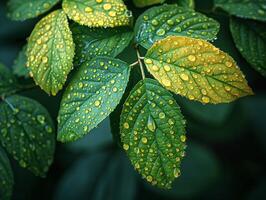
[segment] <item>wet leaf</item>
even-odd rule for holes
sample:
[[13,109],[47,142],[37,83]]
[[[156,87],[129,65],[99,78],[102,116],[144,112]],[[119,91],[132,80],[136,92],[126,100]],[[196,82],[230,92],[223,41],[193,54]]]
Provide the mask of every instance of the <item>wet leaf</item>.
[[75,62],[78,66],[87,61],[97,56],[106,56],[115,57],[125,49],[129,44],[133,37],[133,34],[130,29],[125,27],[121,28],[106,29],[102,28],[90,28],[76,24],[74,24],[71,29],[72,30],[74,42],[77,46],[75,58]]
[[63,0],[63,9],[67,14],[69,18],[82,25],[85,25],[91,27],[112,27],[129,25],[130,19],[130,15],[125,4],[124,4],[123,0],[92,0],[88,1],[80,0]]
[[13,20],[24,21],[24,20],[36,17],[46,12],[52,8],[55,4],[57,4],[60,0],[14,0],[9,0],[7,5],[8,9],[8,17],[12,19]]
[[14,159],[18,161],[21,167],[26,168],[38,176],[44,177],[50,166],[53,160],[53,156],[55,148],[55,139],[53,123],[47,110],[40,104],[34,100],[25,97],[13,95],[7,98],[0,103],[0,141],[7,151],[8,153],[12,155]]
[[17,85],[17,81],[16,79],[7,67],[0,63],[0,96],[10,93],[15,90]]
[[113,111],[120,101],[125,90],[129,77],[130,69],[127,63],[117,59],[105,57],[98,57],[88,62],[84,63],[72,79],[63,96],[61,103],[58,120],[58,140],[62,142],[68,142],[77,140],[85,135],[102,121]]
[[21,77],[23,77],[28,78],[29,76],[29,71],[27,67],[26,66],[27,59],[26,54],[27,45],[25,45],[19,53],[12,67],[13,73],[18,76]]
[[165,0],[133,0],[134,3],[136,7],[141,7],[150,6],[155,4],[159,4],[165,2]]
[[10,164],[9,160],[3,149],[0,146],[0,199],[3,200],[7,200],[11,199],[13,188],[14,182],[13,173]]
[[244,18],[248,18],[256,20],[265,21],[266,21],[266,1],[264,0],[219,0],[215,0],[215,7],[221,8],[229,13],[229,14]]
[[155,7],[149,9],[140,16],[137,21],[135,27],[136,39],[135,37],[136,42],[146,48],[150,48],[152,44],[156,41],[164,38],[170,35],[187,36],[196,38],[200,38],[206,40],[211,40],[215,39],[217,34],[219,30],[219,23],[214,20],[214,19],[206,17],[204,14],[198,13],[193,10],[175,5],[164,5]]
[[265,24],[253,21],[250,21],[233,18],[230,22],[230,29],[236,46],[242,55],[253,67],[256,70],[266,77],[266,31]]
[[120,127],[121,133],[121,140],[123,144],[123,147],[136,170],[149,182],[152,184],[162,188],[170,188],[172,181],[180,175],[180,162],[184,154],[186,136],[185,135],[185,122],[178,106],[172,96],[171,93],[164,89],[157,81],[150,79],[144,79],[137,84],[133,89],[124,105],[121,117]]
[[199,101],[203,103],[211,103],[215,104],[220,103],[227,103],[242,97],[253,94],[252,89],[248,86],[247,81],[232,57],[217,48],[208,42],[203,40],[179,36],[170,36],[165,39],[156,42],[148,51],[145,57],[145,62],[148,69],[151,74],[167,89],[193,100]]
[[37,85],[39,85],[43,90],[49,94],[56,95],[59,90],[61,90],[66,80],[68,73],[71,71],[73,64],[72,65],[74,54],[74,45],[71,32],[68,25],[67,17],[62,10],[56,10],[45,17],[39,22],[38,22],[30,36],[28,43],[27,52],[27,56],[28,60],[27,64]]

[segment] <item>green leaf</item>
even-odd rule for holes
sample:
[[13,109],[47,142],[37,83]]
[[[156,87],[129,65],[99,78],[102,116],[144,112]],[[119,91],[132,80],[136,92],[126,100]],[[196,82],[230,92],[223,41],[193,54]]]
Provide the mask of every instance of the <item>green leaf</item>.
[[7,68],[2,64],[0,62],[0,96],[2,96],[6,94],[11,93],[15,90],[17,85],[17,81],[16,79],[13,75],[8,68]]
[[14,62],[13,66],[12,67],[13,73],[19,77],[23,77],[28,78],[29,76],[29,71],[27,67],[26,66],[27,59],[26,55],[27,45],[25,45],[19,53],[17,57]]
[[229,14],[244,18],[254,19],[255,20],[266,21],[266,1],[264,0],[215,0],[215,7],[221,8],[229,13]]
[[58,3],[61,0],[9,0],[8,5],[7,3],[8,11],[8,17],[12,19],[13,20],[17,20],[22,21],[27,19],[34,18],[46,12],[51,9],[54,5]]
[[211,40],[215,39],[217,34],[219,30],[219,23],[214,20],[192,10],[187,8],[176,6],[178,5],[164,5],[155,7],[149,9],[141,15],[138,19],[136,23],[135,29],[136,37],[135,39],[137,43],[148,49],[156,41],[164,38],[167,36],[172,35],[187,36],[196,38],[200,38],[206,40]]
[[13,174],[8,157],[6,155],[3,149],[0,146],[0,199],[3,200],[7,200],[11,199],[13,189],[14,181]]
[[130,21],[130,15],[127,10],[127,8],[123,1],[124,0],[92,0],[88,1],[80,0],[64,0],[62,5],[63,9],[69,18],[82,25],[93,27],[109,27],[122,26],[129,25]]
[[85,135],[107,117],[115,108],[118,104],[126,88],[130,73],[130,69],[127,63],[117,59],[105,57],[98,57],[82,65],[77,73],[73,77],[64,94],[61,103],[58,119],[58,140],[62,142],[68,142],[77,140]]
[[6,149],[21,166],[28,169],[38,176],[44,177],[52,162],[55,148],[55,139],[53,123],[47,110],[40,104],[34,100],[25,97],[13,95],[5,99],[0,104],[1,113],[0,114],[0,139],[3,145]]
[[150,6],[155,4],[159,4],[165,2],[165,0],[133,0],[134,3],[136,7],[141,7]]
[[232,18],[230,22],[230,29],[236,46],[244,58],[250,63],[252,67],[262,74],[262,75],[266,77],[266,29],[265,24],[253,21],[242,20],[240,19]]
[[68,25],[67,17],[62,10],[56,10],[45,17],[39,22],[38,22],[30,36],[28,43],[27,50],[27,56],[28,60],[27,64],[37,85],[39,85],[43,90],[49,94],[56,95],[58,91],[62,88],[67,78],[68,73],[70,72],[73,66],[74,49],[74,45],[71,32]]
[[[90,155],[84,155],[71,166],[60,181],[59,186],[56,192],[55,199],[59,200],[74,199],[84,199],[97,200],[132,200],[136,199],[137,185],[137,180],[134,171],[131,167],[129,162],[125,155],[120,152],[95,152]],[[108,198],[106,196],[108,193]]]
[[179,36],[170,36],[155,43],[148,51],[145,57],[145,62],[148,69],[151,74],[167,89],[193,100],[199,101],[203,103],[211,103],[215,104],[220,103],[227,103],[241,97],[253,94],[252,90],[248,85],[243,74],[235,62],[232,57],[217,48],[208,42],[203,40]]
[[185,143],[185,122],[178,105],[177,105],[170,92],[164,89],[157,81],[150,79],[144,79],[137,84],[133,89],[124,105],[121,117],[120,125],[121,135],[121,140],[123,144],[123,147],[135,168],[147,181],[162,188],[170,188],[172,181],[180,175],[180,161],[184,155]]
[[195,8],[195,4],[194,0],[177,0],[177,4],[180,6],[193,9]]
[[129,44],[133,37],[133,34],[130,29],[125,27],[109,29],[99,28],[90,28],[83,26],[81,26],[75,23],[71,28],[73,35],[74,42],[77,46],[75,58],[75,64],[79,66],[86,61],[88,61],[97,56],[106,56],[115,57],[123,51]]

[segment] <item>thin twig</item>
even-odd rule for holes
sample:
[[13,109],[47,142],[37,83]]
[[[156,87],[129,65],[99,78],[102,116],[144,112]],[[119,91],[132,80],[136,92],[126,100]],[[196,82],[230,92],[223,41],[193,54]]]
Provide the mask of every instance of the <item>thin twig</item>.
[[131,64],[130,63],[130,67],[133,67],[139,64],[139,61],[137,61]]
[[142,76],[142,79],[145,79],[145,74],[143,64],[141,60],[142,56],[141,58],[138,48],[136,46],[137,58],[138,56],[138,61],[140,68]]

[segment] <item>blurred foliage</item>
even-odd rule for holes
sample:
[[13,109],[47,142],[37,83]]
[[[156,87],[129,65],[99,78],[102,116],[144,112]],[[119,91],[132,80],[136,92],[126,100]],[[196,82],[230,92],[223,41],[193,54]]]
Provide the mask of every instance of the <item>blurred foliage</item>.
[[[17,163],[11,160],[11,164],[14,172],[15,185],[13,199],[18,200],[37,199],[41,200],[54,199],[86,199],[95,200],[105,199],[142,200],[151,199],[156,200],[163,199],[167,200],[180,199],[209,199],[213,200],[228,199],[237,199],[254,200],[265,199],[266,191],[266,95],[265,87],[266,81],[259,73],[253,70],[237,50],[233,42],[229,28],[229,19],[223,11],[218,10],[212,11],[212,0],[201,1],[197,0],[195,4],[196,10],[216,19],[220,22],[221,28],[218,37],[214,42],[216,46],[230,54],[237,62],[255,92],[255,96],[248,97],[237,101],[231,104],[213,105],[203,105],[195,102],[191,102],[181,97],[176,98],[187,120],[188,144],[187,155],[182,164],[181,177],[175,181],[172,191],[158,190],[146,184],[134,171],[125,156],[119,149],[116,143],[112,142],[111,128],[109,118],[104,121],[87,136],[83,139],[71,144],[57,144],[55,159],[46,179],[39,178],[20,168]],[[0,4],[0,61],[11,68],[18,53],[22,48],[35,24],[41,17],[23,22],[14,22],[6,19],[6,0],[2,0]],[[36,99],[48,109],[54,119],[57,115],[62,92],[56,97],[50,97],[38,89],[32,89],[20,94]],[[130,62],[135,60],[135,55],[129,47],[119,56],[125,58]],[[112,128],[118,129],[115,125],[118,121],[116,117],[120,112],[121,108],[119,106],[111,117]],[[127,1],[129,9],[133,11],[134,16],[138,16],[145,9],[136,9],[131,1]],[[140,78],[136,76],[132,78],[131,83],[135,82]],[[22,77],[19,81],[26,82]],[[175,2],[174,0],[170,0],[166,2]]]

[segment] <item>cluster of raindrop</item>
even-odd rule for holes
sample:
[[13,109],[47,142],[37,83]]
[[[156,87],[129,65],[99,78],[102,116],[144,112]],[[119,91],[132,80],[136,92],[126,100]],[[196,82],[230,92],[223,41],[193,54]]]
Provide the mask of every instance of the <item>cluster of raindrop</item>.
[[38,103],[25,97],[13,96],[6,100],[10,103],[2,102],[0,105],[0,110],[6,114],[0,114],[0,137],[2,144],[13,157],[14,159],[18,161],[21,167],[28,168],[35,174],[39,176],[44,176],[52,162],[53,158],[54,149],[55,143],[52,124],[51,119],[47,117],[47,112],[40,107]]
[[121,117],[121,138],[123,146],[136,170],[141,173],[144,178],[149,182],[154,185],[165,188],[169,188],[173,180],[180,175],[180,162],[184,154],[186,137],[184,128],[185,124],[179,108],[170,93],[163,88],[159,83],[151,79],[146,79],[138,83],[133,90],[125,103]]
[[[188,36],[207,40],[211,40],[215,39],[217,34],[219,30],[219,24],[214,20],[192,10],[174,5],[165,5],[153,8],[145,12],[140,19],[141,21],[137,36],[136,40],[146,46],[152,45],[156,41],[170,35],[175,35]],[[145,24],[145,26],[142,25]]]
[[180,95],[185,96],[191,100],[196,100],[205,103],[212,103],[229,102],[239,97],[253,93],[248,86],[244,76],[232,58],[211,44],[203,40],[186,37],[176,36],[170,36],[165,39],[159,41],[155,43],[146,56],[145,63],[148,69],[159,82],[166,88]]
[[73,141],[83,136],[96,126],[112,112],[119,102],[124,92],[129,76],[129,68],[127,64],[119,60],[105,57],[97,57],[97,58],[83,64],[73,78],[66,90],[62,99],[58,118],[59,128],[59,140],[64,142],[67,141]]
[[64,83],[65,83],[68,73],[71,71],[73,64],[72,65],[74,54],[74,45],[71,32],[68,26],[68,22],[66,16],[62,10],[56,10],[44,18],[39,22],[37,24],[32,32],[28,42],[27,55],[28,60],[26,65],[30,70],[30,76],[34,78],[35,82],[44,90],[49,94],[56,95],[57,92],[62,89]]
[[[8,17],[14,20],[23,20],[36,17],[47,11],[55,5],[60,0],[48,0],[42,1],[44,0],[32,1],[25,1],[21,2],[18,0],[10,0],[7,5],[8,7]],[[22,3],[23,5],[23,6],[21,5]]]
[[83,63],[97,56],[106,56],[115,57],[128,45],[131,40],[133,36],[132,32],[128,31],[128,29],[120,27],[120,28],[105,29],[103,28],[91,28],[84,26],[79,25],[75,24],[71,28],[74,42],[76,46],[75,65],[79,66]]
[[127,9],[126,5],[124,4],[123,0],[95,0],[83,2],[79,4],[75,1],[65,0],[62,5],[64,10],[70,18],[82,25],[93,27],[111,27],[129,25],[131,15]]

